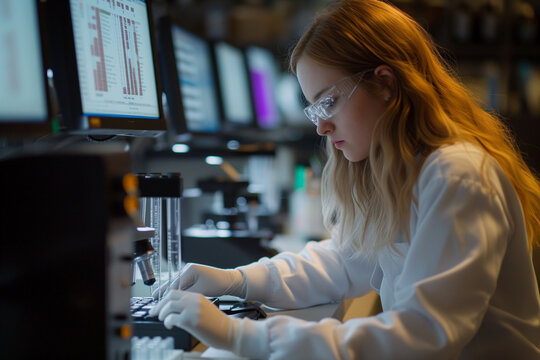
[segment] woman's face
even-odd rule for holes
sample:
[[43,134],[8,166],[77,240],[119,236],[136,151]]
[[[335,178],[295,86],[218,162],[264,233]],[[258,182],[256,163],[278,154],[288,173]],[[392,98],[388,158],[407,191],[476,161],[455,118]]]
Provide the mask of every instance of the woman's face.
[[[357,162],[368,158],[372,134],[376,122],[386,109],[390,94],[389,90],[383,90],[377,95],[370,93],[363,88],[361,84],[356,89],[348,101],[341,106],[336,114],[326,120],[318,118],[317,133],[322,136],[327,136],[333,145],[351,162]],[[344,78],[352,75],[337,69],[326,67],[316,63],[311,58],[303,56],[298,60],[296,71],[298,80],[304,95],[311,104],[315,102],[330,89],[335,83]],[[380,66],[373,70],[376,76],[379,71],[387,71]]]

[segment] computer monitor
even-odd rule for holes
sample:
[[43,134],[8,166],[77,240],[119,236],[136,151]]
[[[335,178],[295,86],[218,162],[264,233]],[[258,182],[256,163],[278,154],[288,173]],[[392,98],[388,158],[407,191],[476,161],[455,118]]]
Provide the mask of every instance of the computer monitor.
[[257,124],[260,128],[267,129],[272,129],[278,127],[281,122],[279,110],[276,97],[276,90],[278,82],[278,68],[274,54],[270,50],[256,46],[251,46],[246,48],[246,54],[250,77],[252,94],[256,116]]
[[254,122],[254,112],[250,88],[250,83],[248,70],[244,53],[240,48],[219,40],[219,42],[214,43],[214,56],[222,108],[222,115],[224,120],[224,124],[227,128],[246,127],[252,126]]
[[153,30],[150,0],[70,0],[68,1],[49,1],[47,16],[51,32],[51,48],[54,72],[54,80],[61,108],[61,128],[71,133],[93,135],[158,136],[166,130],[161,104],[161,93],[153,37]]
[[220,113],[210,47],[206,40],[184,29],[175,23],[168,17],[160,18],[158,40],[159,54],[163,83],[163,88],[167,96],[168,119],[168,133],[178,140],[184,139],[186,131],[189,135],[197,134],[214,134],[220,130]]
[[2,0],[0,4],[0,136],[34,137],[51,132],[50,119],[50,104],[48,100],[47,82],[43,48],[40,15],[38,11],[38,1]]

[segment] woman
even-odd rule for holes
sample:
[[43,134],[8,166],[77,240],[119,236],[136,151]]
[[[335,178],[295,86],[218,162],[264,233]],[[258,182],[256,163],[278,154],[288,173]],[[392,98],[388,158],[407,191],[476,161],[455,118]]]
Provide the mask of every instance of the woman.
[[[291,56],[291,69],[296,75],[309,105],[304,112],[326,139],[328,158],[323,174],[323,216],[333,239],[307,245],[300,254],[283,253],[237,269],[222,270],[193,264],[185,269],[170,292],[153,311],[168,327],[179,326],[189,331],[208,345],[228,349],[250,358],[291,359],[373,358],[427,359],[540,358],[540,298],[529,251],[540,236],[540,185],[525,164],[502,122],[476,105],[471,95],[448,71],[428,35],[415,21],[391,5],[375,0],[340,0],[316,20],[299,41]],[[199,293],[209,296],[232,294],[280,308],[299,308],[363,295],[373,289],[379,292],[384,311],[375,316],[353,319],[343,323],[333,319],[311,322],[278,315],[263,321],[227,319]]]

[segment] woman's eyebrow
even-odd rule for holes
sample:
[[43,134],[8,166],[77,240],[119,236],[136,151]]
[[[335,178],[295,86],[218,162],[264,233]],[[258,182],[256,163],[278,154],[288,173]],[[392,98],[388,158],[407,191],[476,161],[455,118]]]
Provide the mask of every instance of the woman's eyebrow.
[[335,85],[331,85],[329,86],[324,88],[318,91],[315,95],[312,103],[316,102],[321,95],[326,92],[334,86]]

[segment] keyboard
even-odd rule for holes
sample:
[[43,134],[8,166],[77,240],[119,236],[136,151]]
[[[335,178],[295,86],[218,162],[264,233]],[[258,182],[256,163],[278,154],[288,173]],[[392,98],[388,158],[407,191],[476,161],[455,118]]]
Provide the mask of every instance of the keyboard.
[[[133,335],[139,337],[147,336],[151,338],[158,336],[163,338],[172,337],[174,341],[174,348],[189,351],[197,344],[197,340],[184,330],[174,327],[168,330],[157,317],[153,317],[148,314],[151,308],[159,302],[151,297],[132,297],[130,300],[131,312],[133,327]],[[247,301],[225,300],[215,297],[216,298],[207,298],[222,311],[230,317],[247,317],[256,320],[266,318],[266,314],[261,308],[259,303]]]
[[158,321],[157,317],[152,317],[148,314],[151,308],[157,304],[158,300],[155,300],[151,297],[131,297],[130,302],[131,314],[133,321]]
[[189,333],[182,329],[175,327],[171,329],[167,329],[162,322],[156,317],[151,317],[148,313],[152,307],[156,305],[158,301],[153,299],[152,297],[131,297],[130,302],[133,331],[133,336],[141,338],[148,337],[150,338],[159,337],[163,338],[172,337],[174,344],[174,349],[179,349],[187,351],[191,350],[199,341],[193,337]]
[[[222,311],[229,316],[234,317],[247,317],[256,320],[266,318],[266,314],[261,308],[259,303],[248,301],[222,300],[216,297],[207,298]],[[151,297],[132,297],[130,303],[132,319],[135,321],[159,321],[157,317],[153,317],[149,315],[149,311],[159,302]]]

